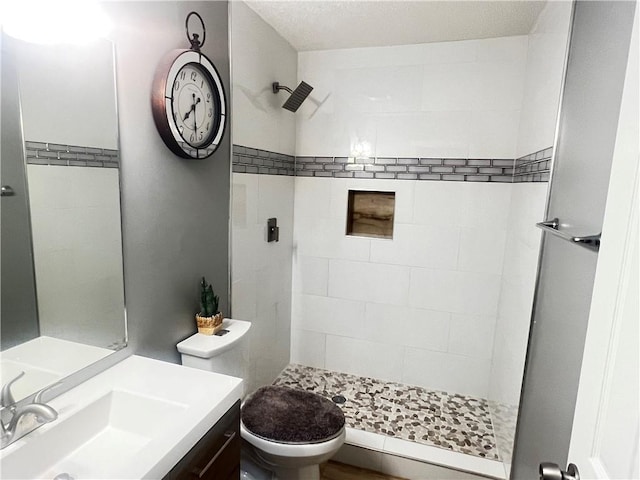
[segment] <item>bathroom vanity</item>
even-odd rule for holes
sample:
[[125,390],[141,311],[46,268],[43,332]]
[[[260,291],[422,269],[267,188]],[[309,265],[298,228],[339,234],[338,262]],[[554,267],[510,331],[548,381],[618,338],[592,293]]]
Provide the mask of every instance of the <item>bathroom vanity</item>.
[[236,480],[240,478],[240,462],[241,448],[240,425],[240,401],[237,401],[227,412],[170,472],[165,476],[164,480],[198,479],[211,480]]
[[62,478],[87,479],[197,478],[210,479],[225,479],[238,478],[240,457],[239,402],[242,390],[242,379],[208,372],[137,356],[131,356],[80,385],[48,402],[58,413],[58,419],[41,427],[0,451],[0,478],[17,479],[53,478],[65,474]]

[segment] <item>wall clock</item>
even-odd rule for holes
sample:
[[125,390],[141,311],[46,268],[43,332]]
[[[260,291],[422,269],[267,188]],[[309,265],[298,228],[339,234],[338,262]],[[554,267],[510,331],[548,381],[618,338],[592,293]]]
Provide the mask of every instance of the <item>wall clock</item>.
[[[191,159],[202,159],[211,156],[220,144],[226,125],[226,105],[225,94],[219,74],[213,63],[200,50],[206,38],[206,33],[203,20],[195,11],[187,15],[186,23],[187,37],[191,44],[191,48],[174,50],[168,53],[161,61],[155,73],[152,89],[152,109],[154,121],[161,137],[168,148],[178,156]],[[189,35],[189,19],[193,14],[202,22],[203,37],[201,42],[198,34]]]

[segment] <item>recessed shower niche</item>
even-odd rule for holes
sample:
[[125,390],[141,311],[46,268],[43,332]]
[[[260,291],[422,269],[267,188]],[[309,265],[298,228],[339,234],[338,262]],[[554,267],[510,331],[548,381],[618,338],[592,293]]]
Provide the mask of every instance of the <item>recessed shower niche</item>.
[[393,227],[395,204],[395,192],[369,191],[349,190],[348,197],[347,224],[346,235],[393,239]]

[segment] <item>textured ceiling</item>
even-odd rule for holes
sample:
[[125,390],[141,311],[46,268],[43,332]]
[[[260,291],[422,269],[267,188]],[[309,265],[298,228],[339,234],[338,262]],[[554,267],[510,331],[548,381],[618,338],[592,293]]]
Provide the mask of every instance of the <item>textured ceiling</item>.
[[246,2],[250,7],[286,39],[298,51],[411,44],[485,38],[526,34],[530,31],[546,1],[507,0],[503,1],[485,1],[481,0],[463,1],[388,1],[328,0],[324,1],[304,0],[262,0]]

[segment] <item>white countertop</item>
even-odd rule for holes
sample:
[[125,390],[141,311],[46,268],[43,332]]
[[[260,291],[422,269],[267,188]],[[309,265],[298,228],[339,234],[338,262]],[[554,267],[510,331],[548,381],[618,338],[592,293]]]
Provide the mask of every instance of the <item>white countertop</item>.
[[[62,472],[76,474],[75,478],[116,478],[123,479],[162,478],[197,442],[242,395],[242,379],[222,375],[138,356],[132,356],[48,403],[59,413],[58,419],[37,429],[0,452],[1,478],[50,478]],[[95,447],[84,456],[76,453],[86,445],[80,442],[80,449],[69,451],[76,430],[90,430],[92,422],[100,423],[100,412],[109,417],[109,409],[118,408],[118,418],[126,420],[129,409],[132,416],[129,423],[137,424],[136,408],[146,408],[147,403],[151,411],[158,412],[141,423],[148,422],[130,459],[119,451],[124,448],[114,443],[110,445],[106,427],[96,426],[100,431],[100,450]],[[86,465],[82,464],[83,458],[94,458]],[[66,438],[71,444],[65,451]]]

